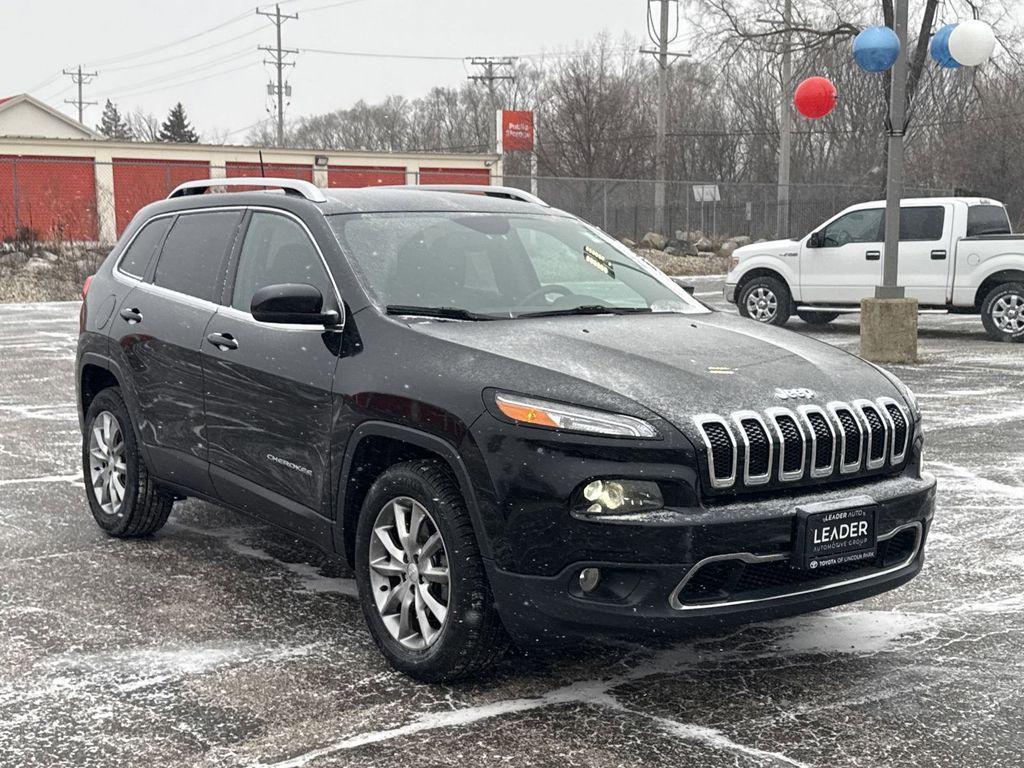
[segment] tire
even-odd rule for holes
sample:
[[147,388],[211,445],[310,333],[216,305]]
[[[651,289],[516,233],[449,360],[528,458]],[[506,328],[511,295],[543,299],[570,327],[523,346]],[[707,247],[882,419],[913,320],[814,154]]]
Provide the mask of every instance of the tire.
[[792,301],[790,292],[785,283],[775,277],[759,276],[744,284],[737,303],[740,315],[769,325],[782,326],[787,322],[792,313]]
[[981,317],[984,327],[989,337],[993,340],[1012,343],[1024,343],[1024,282],[1011,282],[999,285],[990,291],[982,302]]
[[[360,604],[373,639],[392,666],[411,677],[426,682],[446,682],[479,675],[493,665],[505,652],[510,642],[499,618],[484,569],[472,523],[457,484],[444,464],[431,460],[415,460],[390,467],[374,482],[362,506],[356,533],[355,566]],[[399,528],[409,531],[418,512],[420,523],[413,535],[404,539],[396,534]],[[442,544],[424,559],[422,555],[437,533]],[[440,622],[431,605],[448,608]],[[390,543],[388,547],[375,529],[381,529]],[[403,635],[402,606],[407,617]],[[447,581],[438,576],[447,567]]]
[[813,326],[822,326],[827,324],[839,317],[840,313],[836,312],[826,312],[806,310],[798,310],[797,314],[800,319],[806,323]]
[[[164,526],[173,504],[173,496],[155,483],[138,447],[135,431],[119,388],[113,387],[101,391],[91,403],[86,414],[82,449],[83,469],[87,500],[93,516],[100,528],[114,538],[132,538],[150,536]],[[119,501],[114,495],[118,486],[122,488]],[[112,465],[113,472],[100,469]]]

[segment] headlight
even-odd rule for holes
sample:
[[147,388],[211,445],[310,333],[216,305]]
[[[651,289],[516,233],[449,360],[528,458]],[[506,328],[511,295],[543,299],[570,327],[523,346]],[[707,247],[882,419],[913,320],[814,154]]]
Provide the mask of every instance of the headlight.
[[619,479],[615,480],[597,479],[584,486],[581,493],[583,499],[578,503],[588,514],[631,513],[662,509],[664,505],[664,500],[659,486],[656,482]]
[[729,270],[730,272],[737,268],[741,259],[735,255],[731,255],[729,258]]
[[658,433],[652,425],[638,418],[517,396],[497,393],[494,400],[501,413],[517,423],[564,430],[621,437],[656,438]]

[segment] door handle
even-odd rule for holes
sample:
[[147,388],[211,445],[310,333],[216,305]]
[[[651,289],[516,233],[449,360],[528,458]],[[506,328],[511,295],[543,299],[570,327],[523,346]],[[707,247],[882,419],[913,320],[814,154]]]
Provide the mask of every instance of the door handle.
[[119,311],[120,316],[130,324],[136,324],[142,321],[143,317],[137,308],[124,308]]
[[931,260],[944,260],[947,256],[947,252],[944,250],[932,250],[931,253]]
[[865,253],[866,260],[872,261],[876,261],[880,260],[881,256],[881,252],[876,250],[868,251]]
[[238,348],[238,343],[230,333],[211,333],[206,337],[209,342],[223,351],[234,350]]

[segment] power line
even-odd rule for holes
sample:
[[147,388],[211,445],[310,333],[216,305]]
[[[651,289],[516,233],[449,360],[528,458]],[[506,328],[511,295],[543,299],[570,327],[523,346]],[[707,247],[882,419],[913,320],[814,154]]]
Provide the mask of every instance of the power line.
[[272,64],[276,67],[276,86],[273,82],[268,85],[268,93],[275,96],[277,100],[277,146],[284,146],[284,99],[286,95],[291,97],[291,86],[284,83],[283,71],[286,66],[294,66],[294,62],[286,62],[285,57],[299,53],[298,49],[288,49],[282,48],[282,27],[286,20],[298,19],[298,14],[289,15],[280,13],[280,4],[276,4],[274,13],[266,12],[257,9],[256,14],[270,18],[276,29],[276,46],[272,48],[267,46],[259,46],[259,50],[265,51],[273,57],[271,61],[263,61]]
[[444,61],[461,62],[465,61],[467,57],[436,55],[396,54],[359,51],[348,51],[314,48],[302,48],[301,53],[312,53],[354,57],[407,60],[424,61]]
[[77,87],[77,99],[65,99],[65,103],[71,104],[77,106],[78,122],[83,124],[83,112],[84,106],[98,104],[94,101],[84,101],[83,96],[83,85],[90,83],[92,79],[98,76],[98,72],[94,71],[90,72],[83,72],[82,66],[80,65],[74,70],[63,69],[63,74],[71,76],[72,81]]

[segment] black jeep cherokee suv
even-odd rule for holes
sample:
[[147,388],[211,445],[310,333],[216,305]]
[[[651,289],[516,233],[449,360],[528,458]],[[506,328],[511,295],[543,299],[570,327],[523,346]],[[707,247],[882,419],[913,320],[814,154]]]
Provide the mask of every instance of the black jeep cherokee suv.
[[920,415],[910,390],[884,371],[809,337],[709,310],[640,258],[588,224],[527,195],[503,188],[323,190],[291,180],[243,180],[259,190],[201,194],[221,179],[189,183],[139,212],[88,287],[82,310],[77,372],[88,504],[98,524],[113,537],[144,536],[161,528],[175,500],[191,495],[257,514],[347,559],[354,566],[363,611],[375,641],[394,667],[424,680],[447,680],[483,670],[509,643],[613,633],[668,634],[825,608],[896,588],[918,574],[934,505],[935,480],[922,472]]

